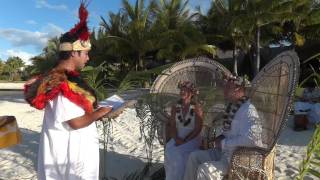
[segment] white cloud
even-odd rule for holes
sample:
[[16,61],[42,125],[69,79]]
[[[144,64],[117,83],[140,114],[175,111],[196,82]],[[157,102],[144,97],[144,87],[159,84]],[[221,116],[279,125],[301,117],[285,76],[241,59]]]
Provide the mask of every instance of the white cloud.
[[30,59],[35,56],[35,55],[24,51],[12,49],[10,49],[6,51],[6,56],[10,57],[14,56],[15,57],[19,57],[24,61],[26,65],[31,65],[31,61]]
[[32,45],[38,48],[39,48],[43,47],[46,43],[48,39],[48,34],[37,31],[34,32],[30,31],[12,28],[8,28],[10,29],[0,29],[0,36],[5,39],[6,39],[14,46],[18,47],[23,46]]
[[56,36],[60,36],[63,32],[63,29],[53,24],[49,23],[48,25],[43,28],[42,27],[42,32],[38,31],[31,31],[13,28],[4,29],[0,29],[0,37],[7,40],[15,47],[29,46],[33,46],[38,50],[42,50],[46,45],[48,40]]
[[36,21],[32,20],[27,20],[25,23],[32,25],[36,25],[38,23]]
[[48,23],[47,26],[45,26],[42,30],[43,32],[47,32],[47,34],[49,34],[51,36],[60,36],[63,32],[64,34],[64,30],[60,27],[52,23]]
[[36,8],[46,8],[54,10],[66,10],[68,9],[66,5],[65,4],[61,4],[57,5],[50,4],[45,0],[37,0],[36,3]]

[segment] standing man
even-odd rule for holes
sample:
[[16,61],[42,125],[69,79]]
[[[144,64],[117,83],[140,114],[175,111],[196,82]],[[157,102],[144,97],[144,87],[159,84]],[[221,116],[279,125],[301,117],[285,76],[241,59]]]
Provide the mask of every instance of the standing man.
[[97,104],[97,100],[94,91],[80,76],[78,71],[82,69],[89,60],[88,52],[91,48],[87,23],[88,12],[86,9],[86,5],[82,2],[79,9],[79,16],[80,22],[72,29],[60,37],[59,58],[55,67],[47,73],[29,81],[25,86],[25,97],[32,107],[39,109],[45,109],[44,117],[39,146],[37,175],[39,180],[99,180],[99,141],[96,126],[94,122],[110,112],[111,108],[105,107],[94,110]]
[[218,136],[214,141],[215,147],[212,149],[192,152],[189,157],[186,168],[184,179],[187,180],[209,180],[222,179],[227,172],[231,158],[233,152],[237,146],[245,146],[249,147],[261,145],[261,134],[262,128],[259,121],[259,117],[256,109],[245,95],[245,87],[247,83],[244,78],[231,76],[227,78],[227,82],[224,88],[224,96],[226,100],[230,102],[226,109],[224,116],[223,131],[222,135]]

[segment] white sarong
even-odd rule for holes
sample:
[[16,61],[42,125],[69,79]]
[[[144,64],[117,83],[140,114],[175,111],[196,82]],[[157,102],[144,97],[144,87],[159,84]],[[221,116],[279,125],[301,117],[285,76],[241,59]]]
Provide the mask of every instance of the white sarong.
[[[189,154],[194,151],[199,149],[199,148],[201,141],[200,135],[184,144],[177,146],[175,145],[175,141],[176,140],[172,139],[166,144],[165,153],[165,160],[164,164],[166,173],[166,180],[182,180],[184,175],[185,170],[185,166],[187,162]],[[179,134],[180,134],[182,138],[184,134],[186,135],[191,132],[190,129],[179,129]]]

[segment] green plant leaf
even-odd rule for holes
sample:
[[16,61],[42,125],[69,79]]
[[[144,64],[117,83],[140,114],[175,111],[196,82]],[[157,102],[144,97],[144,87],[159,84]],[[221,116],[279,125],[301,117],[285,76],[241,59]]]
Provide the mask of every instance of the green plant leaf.
[[320,178],[320,172],[313,169],[308,169],[308,172],[313,175],[319,178]]

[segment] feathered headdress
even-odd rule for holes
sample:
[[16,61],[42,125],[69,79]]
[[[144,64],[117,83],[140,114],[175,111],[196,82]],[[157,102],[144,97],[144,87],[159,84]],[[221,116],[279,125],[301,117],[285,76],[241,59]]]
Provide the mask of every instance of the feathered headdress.
[[78,14],[79,18],[80,21],[68,32],[62,35],[60,39],[60,51],[73,51],[90,50],[91,48],[90,39],[90,35],[87,24],[88,14],[89,14],[87,9],[86,8],[87,4],[86,1],[81,1],[81,3],[78,11],[79,15]]

